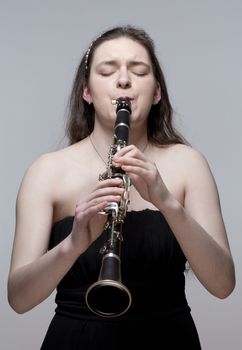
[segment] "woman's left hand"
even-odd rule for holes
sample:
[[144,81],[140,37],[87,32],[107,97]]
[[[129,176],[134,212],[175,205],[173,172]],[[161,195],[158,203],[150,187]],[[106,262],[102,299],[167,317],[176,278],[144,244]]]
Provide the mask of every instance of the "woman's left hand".
[[155,163],[148,160],[142,152],[138,148],[133,145],[130,145],[123,148],[116,153],[113,158],[113,164],[116,166],[120,166],[124,170],[126,174],[130,176],[132,183],[143,199],[152,203],[156,207],[160,208],[165,201],[170,197],[170,193],[164,183],[157,168]]

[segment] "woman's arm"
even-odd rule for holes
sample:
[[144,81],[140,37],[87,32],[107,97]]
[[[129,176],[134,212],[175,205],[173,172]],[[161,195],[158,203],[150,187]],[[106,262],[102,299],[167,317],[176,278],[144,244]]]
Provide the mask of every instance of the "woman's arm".
[[169,161],[176,165],[177,181],[183,185],[184,199],[184,203],[179,202],[166,187],[155,164],[149,160],[135,147],[130,145],[119,152],[113,160],[121,164],[123,169],[130,175],[133,183],[137,190],[144,199],[150,202],[162,212],[181,247],[194,273],[207,290],[219,298],[225,298],[233,291],[235,284],[235,276],[234,265],[230,250],[219,201],[219,197],[215,181],[205,158],[197,151],[189,147],[181,145],[174,146],[172,151],[169,154]]
[[189,149],[184,156],[188,159],[184,159],[185,166],[183,176],[185,180],[185,194],[183,206],[170,196],[165,207],[161,204],[161,209],[177,239],[193,271],[197,277],[210,293],[220,298],[225,298],[230,295],[234,288],[235,284],[235,272],[226,231],[222,215],[218,191],[213,175],[207,162],[203,155],[195,150]]
[[24,313],[40,303],[50,295],[81,253],[86,250],[93,240],[97,238],[102,231],[105,219],[96,213],[103,209],[109,201],[120,200],[119,194],[122,190],[118,186],[117,181],[113,180],[104,181],[96,186],[93,192],[77,204],[75,212],[75,218],[72,232],[60,243],[48,252],[49,240],[50,236],[56,191],[58,191],[60,174],[52,157],[44,156],[32,165],[24,177],[18,194],[16,208],[16,226],[8,284],[8,295],[9,303],[14,310],[19,313]]
[[16,312],[22,313],[27,311],[49,296],[65,273],[74,261],[76,257],[73,250],[69,256],[64,252],[67,242],[63,242],[52,250],[47,252],[52,222],[54,202],[53,193],[55,190],[55,185],[53,181],[54,173],[54,165],[47,156],[43,156],[35,162],[28,170],[25,175],[21,184],[17,198],[16,209],[16,221],[15,234],[8,283],[8,295],[9,303]]

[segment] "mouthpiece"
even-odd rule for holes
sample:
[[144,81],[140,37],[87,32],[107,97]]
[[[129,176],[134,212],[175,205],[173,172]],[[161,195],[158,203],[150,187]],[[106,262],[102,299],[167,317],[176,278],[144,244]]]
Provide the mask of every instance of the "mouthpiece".
[[127,97],[122,97],[117,99],[112,99],[111,102],[111,104],[116,105],[120,105],[120,109],[122,107],[129,106],[130,109],[130,103],[131,99]]

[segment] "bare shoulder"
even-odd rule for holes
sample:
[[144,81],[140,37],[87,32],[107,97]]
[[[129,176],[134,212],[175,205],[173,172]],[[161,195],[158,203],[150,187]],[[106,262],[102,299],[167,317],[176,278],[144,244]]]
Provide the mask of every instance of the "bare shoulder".
[[33,176],[38,178],[42,178],[42,180],[54,178],[57,176],[60,177],[63,172],[67,169],[69,169],[68,165],[75,161],[78,152],[77,149],[77,144],[69,146],[62,149],[43,154],[34,160],[27,170],[24,177],[31,177]]
[[179,175],[183,178],[183,182],[186,189],[186,191],[189,190],[195,191],[193,190],[200,188],[203,192],[207,188],[211,191],[217,192],[217,187],[215,179],[208,161],[205,155],[200,151],[190,146],[180,144],[169,147],[166,155],[174,165],[174,171],[177,171]]
[[156,148],[155,153],[156,153],[155,160],[159,170],[168,185],[170,185],[171,191],[174,187],[177,193],[177,188],[184,188],[184,194],[187,190],[192,188],[210,183],[212,187],[215,183],[213,175],[207,160],[202,152],[188,145],[180,144],[174,144],[176,145],[171,145],[161,148]]
[[172,165],[172,166],[178,168],[176,169],[185,173],[192,171],[194,173],[198,172],[202,169],[206,170],[210,172],[211,171],[206,157],[202,152],[188,145],[180,144],[176,144],[167,147],[162,151],[164,155],[164,159]]
[[58,164],[60,164],[58,153],[58,151],[54,152],[48,153],[47,154],[43,154],[34,160],[30,166],[27,169],[25,173],[22,181],[22,185],[23,185],[30,181],[38,182],[40,181],[41,183],[46,182],[53,176],[59,167]]
[[186,172],[189,168],[196,167],[208,167],[208,163],[206,157],[198,150],[188,145],[180,144],[175,144],[173,145],[169,145],[161,148],[159,147],[155,147],[154,150],[155,161],[162,166],[166,165],[165,166],[169,168],[176,169],[180,171],[184,170]]
[[41,155],[33,161],[27,169],[24,175],[20,185],[19,194],[34,191],[36,193],[40,192],[45,193],[49,193],[54,191],[57,183],[67,168],[67,163],[71,161],[71,155],[74,151],[73,147],[68,147],[60,150],[47,153]]
[[98,175],[95,163],[92,158],[87,140],[84,140],[77,143],[59,150],[41,155],[29,167],[25,174],[19,190],[18,199],[18,203],[24,203],[24,207],[29,202],[29,207],[33,207],[33,202],[37,205],[36,201],[38,201],[38,207],[45,207],[50,209],[53,213],[53,222],[74,212],[77,201],[88,192],[97,183]]
[[183,144],[175,144],[173,145],[167,146],[165,149],[165,153],[170,157],[177,160],[182,160],[186,162],[206,162],[206,159],[202,152],[197,149],[196,149],[191,146]]

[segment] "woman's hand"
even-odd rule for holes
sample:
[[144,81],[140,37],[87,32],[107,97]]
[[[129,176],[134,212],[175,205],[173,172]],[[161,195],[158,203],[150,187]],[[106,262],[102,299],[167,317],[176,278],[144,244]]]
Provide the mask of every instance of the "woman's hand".
[[155,163],[148,160],[142,152],[138,148],[133,145],[128,146],[123,148],[113,156],[113,162],[115,166],[120,166],[124,170],[126,174],[130,176],[132,183],[143,199],[152,203],[156,207],[160,208],[170,195],[170,193],[164,183],[157,168]]
[[121,179],[107,179],[99,182],[92,192],[77,203],[75,212],[75,216],[71,235],[72,235],[73,246],[82,251],[86,250],[93,241],[103,232],[104,226],[107,220],[107,215],[100,215],[99,212],[101,211],[112,202],[119,202],[124,191],[125,190],[119,186],[123,183]]

